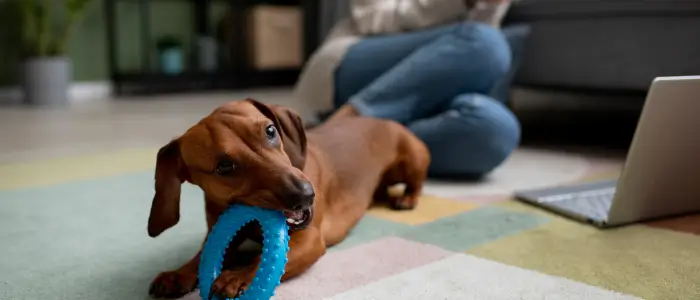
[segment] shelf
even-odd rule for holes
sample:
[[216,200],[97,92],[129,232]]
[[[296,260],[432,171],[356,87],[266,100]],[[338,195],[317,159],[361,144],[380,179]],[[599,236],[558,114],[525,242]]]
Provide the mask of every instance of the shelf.
[[[175,1],[188,2],[194,5],[192,12],[194,17],[193,34],[209,34],[206,24],[210,24],[208,12],[210,3],[221,2],[227,2],[239,15],[255,5],[263,4],[282,5],[298,5],[303,11],[304,55],[307,59],[318,45],[317,29],[319,4],[318,0],[279,0],[273,1],[231,0],[106,0],[105,9],[106,26],[108,43],[110,76],[115,88],[115,93],[117,97],[125,95],[147,95],[196,91],[219,90],[232,90],[268,86],[294,85],[301,69],[257,70],[250,70],[245,65],[245,56],[246,43],[244,39],[245,23],[242,18],[238,17],[234,25],[236,29],[232,31],[233,44],[240,45],[229,56],[239,58],[226,67],[229,71],[208,73],[204,72],[187,72],[176,75],[170,75],[148,71],[127,71],[119,70],[119,62],[116,53],[119,43],[116,31],[118,18],[116,4],[123,1],[134,1],[139,3],[139,24],[150,24],[150,3],[162,1]],[[141,52],[144,58],[141,66],[145,70],[152,66],[151,49],[142,45]],[[143,45],[148,45],[152,44],[151,28],[147,26],[142,26],[139,35]]]
[[[302,1],[300,0],[292,0],[272,1],[252,0],[232,0],[236,2],[236,4],[253,5],[269,5],[292,6],[297,6],[301,5]],[[188,2],[192,4],[222,3],[227,3],[233,1],[231,0],[110,0],[108,1],[123,2]]]
[[116,95],[148,95],[194,91],[234,90],[268,86],[284,86],[294,84],[300,72],[300,69],[280,69],[278,70],[257,70],[241,71],[237,73],[231,72],[217,72],[213,73],[201,72],[187,72],[175,75],[159,73],[123,72],[113,74],[115,81],[120,83],[116,85]]

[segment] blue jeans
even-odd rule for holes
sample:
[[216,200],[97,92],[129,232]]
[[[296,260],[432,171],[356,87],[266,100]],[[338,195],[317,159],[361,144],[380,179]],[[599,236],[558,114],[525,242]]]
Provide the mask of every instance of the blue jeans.
[[464,22],[452,25],[414,32],[366,38],[349,49],[335,75],[335,107],[349,103],[362,115],[395,120],[405,125],[428,145],[433,159],[428,173],[434,176],[459,176],[480,177],[498,167],[518,146],[520,138],[520,126],[515,116],[503,103],[506,99],[494,99],[492,95],[505,96],[503,90],[509,87],[512,54],[508,42],[501,31],[480,23]]

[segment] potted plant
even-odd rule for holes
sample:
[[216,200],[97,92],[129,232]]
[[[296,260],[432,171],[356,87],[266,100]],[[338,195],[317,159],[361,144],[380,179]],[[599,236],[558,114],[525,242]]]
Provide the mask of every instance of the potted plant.
[[72,62],[66,53],[68,43],[78,24],[84,15],[92,0],[16,0],[22,20],[22,47],[23,61],[20,68],[21,78],[21,83],[26,103],[59,105],[68,103],[68,90],[72,81]]
[[182,42],[174,36],[165,36],[158,39],[156,46],[159,58],[161,72],[170,75],[177,75],[181,73],[183,69],[183,55]]

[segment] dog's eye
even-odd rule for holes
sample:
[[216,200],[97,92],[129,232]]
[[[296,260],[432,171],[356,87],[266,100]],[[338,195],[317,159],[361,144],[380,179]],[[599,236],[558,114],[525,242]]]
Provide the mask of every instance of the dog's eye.
[[265,132],[268,139],[271,140],[275,139],[277,136],[277,131],[274,125],[269,125],[265,128]]
[[233,171],[235,167],[233,163],[231,161],[225,160],[221,160],[217,165],[215,171],[216,173],[221,175],[225,175]]

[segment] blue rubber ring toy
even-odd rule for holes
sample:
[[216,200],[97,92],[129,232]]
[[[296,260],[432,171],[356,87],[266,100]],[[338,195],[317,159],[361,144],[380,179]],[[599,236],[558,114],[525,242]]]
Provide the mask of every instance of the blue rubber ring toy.
[[287,260],[289,236],[286,218],[282,212],[243,205],[233,205],[221,215],[208,236],[201,253],[198,274],[201,299],[208,299],[212,284],[221,272],[225,253],[231,241],[242,227],[252,221],[256,220],[261,224],[263,238],[262,255],[255,278],[242,295],[234,299],[241,300],[267,300],[271,298],[282,277]]

